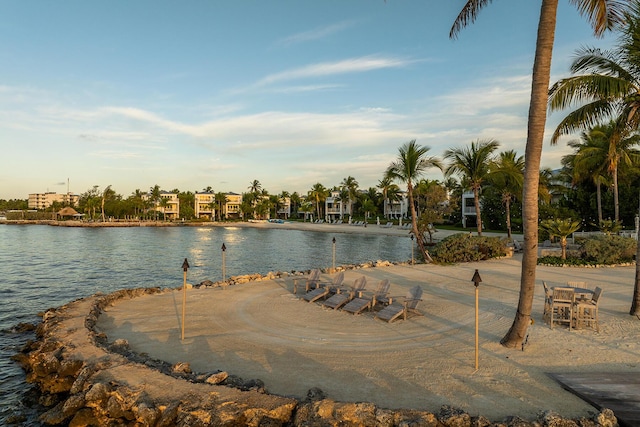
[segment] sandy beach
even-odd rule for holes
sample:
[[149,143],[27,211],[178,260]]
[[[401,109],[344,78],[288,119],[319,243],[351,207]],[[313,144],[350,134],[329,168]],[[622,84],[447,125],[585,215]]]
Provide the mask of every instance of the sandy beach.
[[[628,315],[633,289],[635,267],[587,268],[538,267],[533,316],[535,324],[530,327],[528,343],[523,350],[506,349],[498,343],[512,322],[518,297],[521,258],[516,257],[451,266],[412,265],[346,270],[345,283],[350,284],[364,274],[368,290],[373,290],[381,279],[388,278],[392,282],[391,294],[400,301],[409,288],[419,283],[424,289],[423,301],[418,307],[422,315],[388,324],[374,317],[374,312],[353,315],[300,300],[302,292],[293,293],[294,277],[260,281],[223,288],[188,289],[186,304],[185,340],[180,339],[182,294],[180,290],[115,302],[100,317],[96,328],[106,333],[109,341],[125,338],[134,351],[173,363],[189,362],[194,371],[209,372],[219,369],[241,377],[261,379],[270,393],[303,398],[311,387],[319,387],[332,399],[339,401],[372,402],[383,408],[405,408],[436,411],[443,405],[450,405],[495,421],[513,414],[532,421],[542,410],[553,410],[567,417],[589,416],[596,408],[562,388],[548,373],[587,372],[640,372],[640,328],[637,318]],[[569,330],[565,327],[550,328],[542,319],[543,304],[542,279],[554,286],[573,280],[585,281],[589,287],[599,286],[604,289],[600,309],[600,330]],[[484,281],[480,284],[480,364],[478,372],[474,367],[474,287],[471,280],[476,268]],[[329,231],[330,226],[344,231],[408,233],[403,230],[321,224],[305,224],[309,229]],[[277,227],[285,224],[259,224],[244,225]]]

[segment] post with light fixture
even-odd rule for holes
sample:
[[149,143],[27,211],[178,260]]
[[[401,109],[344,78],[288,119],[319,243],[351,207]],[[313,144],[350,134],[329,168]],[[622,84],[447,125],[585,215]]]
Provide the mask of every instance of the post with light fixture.
[[479,370],[479,285],[482,280],[477,269],[476,269],[474,274],[472,278],[475,288],[475,371]]
[[336,241],[335,237],[333,237],[332,242],[332,269],[334,273],[336,270]]
[[186,257],[182,265],[183,273],[183,288],[182,311],[181,334],[181,340],[184,340],[185,323],[186,309],[186,285],[187,271],[189,267],[188,261]]
[[225,266],[226,247],[224,243],[224,241],[221,247],[222,253],[222,282],[224,283],[226,279],[226,264]]
[[414,234],[412,233],[410,234],[411,242],[411,264],[414,265],[414,243],[413,245],[414,238]]

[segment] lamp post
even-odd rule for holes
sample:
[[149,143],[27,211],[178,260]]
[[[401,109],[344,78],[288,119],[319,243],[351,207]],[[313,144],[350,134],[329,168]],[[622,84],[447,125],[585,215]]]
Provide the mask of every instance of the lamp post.
[[225,263],[226,247],[224,243],[224,241],[221,247],[222,253],[222,281],[225,282],[226,278],[226,268]]
[[181,340],[184,340],[185,321],[186,311],[186,285],[187,271],[189,267],[188,261],[186,257],[182,265],[183,273],[183,290],[182,311],[181,334]]
[[475,288],[475,371],[479,370],[479,302],[479,285],[482,280],[477,269],[476,269],[474,274],[471,280],[474,284]]
[[336,241],[335,237],[333,237],[332,242],[332,266],[333,272],[335,272],[336,252]]
[[414,234],[412,233],[410,234],[411,242],[411,264],[414,265],[414,247],[413,243],[414,239]]

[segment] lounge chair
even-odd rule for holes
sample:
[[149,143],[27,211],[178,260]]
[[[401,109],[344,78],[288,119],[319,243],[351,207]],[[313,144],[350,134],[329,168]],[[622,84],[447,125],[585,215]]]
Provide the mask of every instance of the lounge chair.
[[341,272],[336,275],[331,283],[325,284],[320,283],[318,287],[315,289],[306,293],[302,298],[309,302],[314,302],[322,298],[326,298],[333,292],[337,292],[342,283],[344,279],[344,272]]
[[369,297],[364,297],[360,295],[355,297],[344,306],[343,311],[349,312],[355,315],[361,313],[365,308],[370,310],[379,302],[388,302],[391,300],[388,296],[390,284],[389,279],[383,279],[379,284],[374,294]]
[[[306,280],[305,285],[305,292],[308,293],[312,288],[314,289],[319,286],[320,276],[320,270],[315,269],[310,272],[309,276]],[[294,294],[297,294],[298,283],[298,279],[294,279]]]
[[377,313],[375,317],[386,321],[390,323],[402,315],[405,321],[409,312],[420,315],[423,315],[417,310],[417,306],[421,299],[423,291],[421,287],[418,285],[409,290],[409,291],[405,298],[403,305],[395,304],[390,304]]
[[360,296],[364,290],[366,286],[366,276],[361,276],[360,278],[356,279],[354,283],[349,292],[339,292],[333,295],[326,300],[323,305],[334,309],[338,309],[350,301],[357,296]]

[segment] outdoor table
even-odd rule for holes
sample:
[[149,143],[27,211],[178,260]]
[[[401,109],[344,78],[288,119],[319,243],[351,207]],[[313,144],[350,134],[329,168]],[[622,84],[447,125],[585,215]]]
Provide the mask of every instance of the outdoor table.
[[573,288],[576,301],[581,300],[591,300],[592,297],[594,293],[594,291],[590,289],[584,288]]

